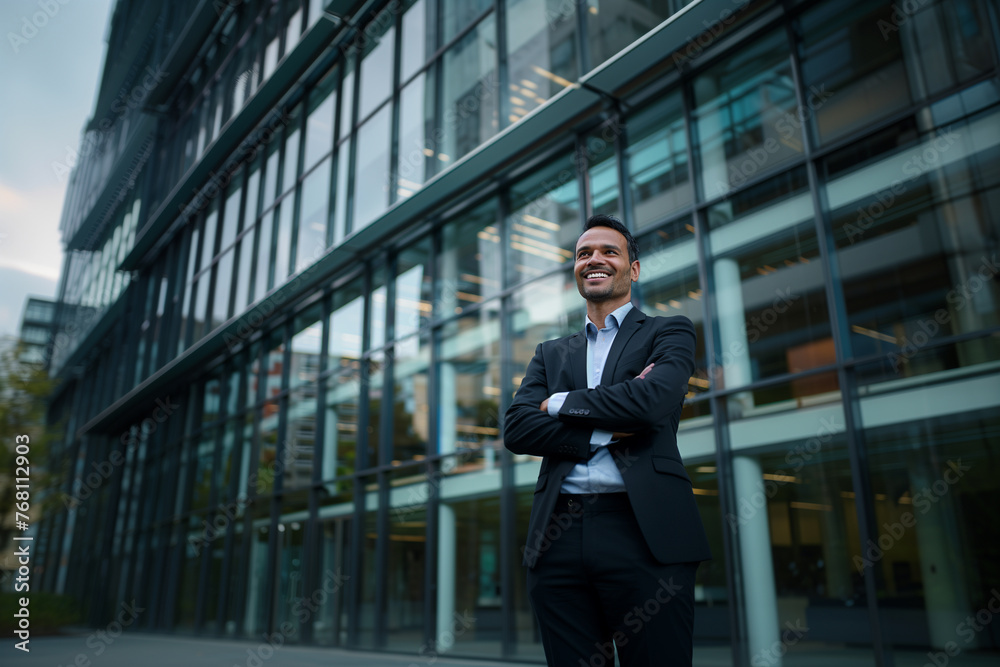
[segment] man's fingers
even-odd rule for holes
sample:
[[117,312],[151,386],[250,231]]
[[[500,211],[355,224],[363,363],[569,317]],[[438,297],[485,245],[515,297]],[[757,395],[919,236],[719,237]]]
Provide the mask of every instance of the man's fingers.
[[541,404],[540,406],[540,410],[544,412],[547,412],[547,408],[549,400],[547,397]]
[[650,371],[654,366],[656,364],[652,363],[651,363],[638,375],[637,375],[635,379],[643,379]]
[[623,438],[630,437],[635,434],[631,433],[614,432],[612,435],[612,440],[618,440]]

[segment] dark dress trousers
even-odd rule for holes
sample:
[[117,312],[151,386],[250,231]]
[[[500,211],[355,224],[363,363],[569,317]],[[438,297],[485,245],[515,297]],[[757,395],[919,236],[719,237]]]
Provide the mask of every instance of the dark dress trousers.
[[[529,588],[550,665],[613,665],[608,640],[615,640],[623,665],[690,665],[694,575],[698,562],[711,558],[705,533],[675,439],[680,415],[694,363],[695,332],[687,317],[648,317],[635,307],[626,315],[609,352],[599,387],[587,389],[587,339],[583,331],[539,344],[504,420],[504,445],[513,452],[543,457],[534,495],[523,562],[529,569]],[[628,495],[583,497],[573,505],[559,492],[563,481],[575,465],[590,458],[593,429],[634,434],[610,446]],[[556,420],[538,407],[555,392],[569,392]],[[643,379],[635,379],[651,362],[655,366]]]

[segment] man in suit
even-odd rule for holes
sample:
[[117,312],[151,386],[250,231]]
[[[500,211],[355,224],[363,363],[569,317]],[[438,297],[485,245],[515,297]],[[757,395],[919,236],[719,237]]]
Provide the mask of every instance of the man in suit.
[[586,330],[538,345],[504,421],[504,445],[514,453],[543,456],[535,492],[524,553],[530,601],[538,619],[548,665],[560,667],[613,666],[615,649],[623,666],[691,666],[695,575],[699,562],[710,558],[708,544],[676,442],[680,413],[694,364],[695,332],[687,317],[648,317],[631,304],[631,285],[639,279],[638,246],[627,228],[613,216],[591,216],[577,242],[574,271],[578,288],[587,303]]

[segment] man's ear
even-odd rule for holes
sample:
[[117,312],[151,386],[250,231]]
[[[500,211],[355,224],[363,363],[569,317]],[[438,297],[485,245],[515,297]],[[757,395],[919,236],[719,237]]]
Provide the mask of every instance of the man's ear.
[[639,260],[635,260],[630,266],[630,270],[631,278],[632,282],[638,282],[640,271],[640,264]]

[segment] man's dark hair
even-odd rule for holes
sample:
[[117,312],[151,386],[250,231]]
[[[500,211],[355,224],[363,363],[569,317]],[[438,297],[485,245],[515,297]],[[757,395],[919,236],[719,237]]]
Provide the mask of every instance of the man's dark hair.
[[602,214],[597,214],[590,217],[586,222],[584,232],[595,227],[607,227],[619,232],[624,236],[627,242],[629,258],[629,264],[638,260],[639,250],[638,243],[621,220],[614,216]]

